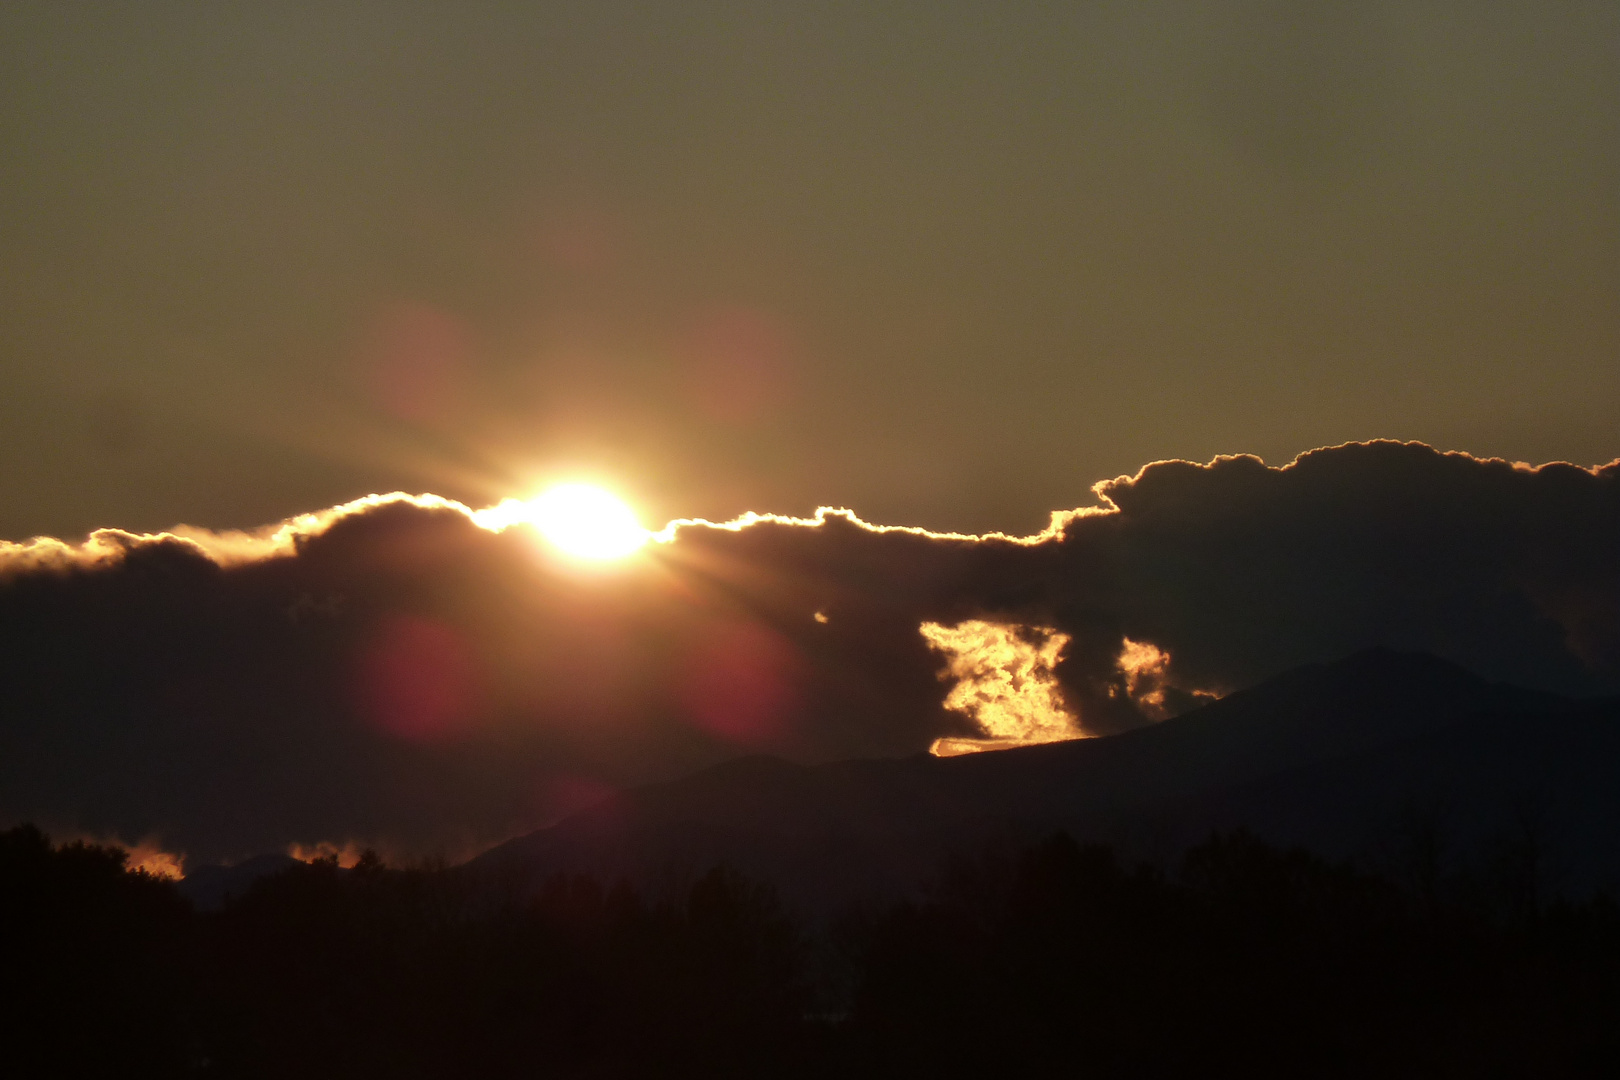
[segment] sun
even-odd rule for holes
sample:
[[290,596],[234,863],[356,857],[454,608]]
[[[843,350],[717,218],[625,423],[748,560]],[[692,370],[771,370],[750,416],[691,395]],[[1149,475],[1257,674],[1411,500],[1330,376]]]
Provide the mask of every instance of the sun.
[[547,541],[562,552],[577,558],[600,561],[618,559],[633,553],[648,542],[650,535],[629,506],[612,493],[590,484],[568,483],[550,488],[531,501],[529,519]]

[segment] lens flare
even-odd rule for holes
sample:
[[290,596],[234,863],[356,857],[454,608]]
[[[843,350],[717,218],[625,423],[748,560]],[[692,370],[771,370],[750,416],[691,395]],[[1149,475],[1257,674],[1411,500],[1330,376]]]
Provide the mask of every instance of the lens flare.
[[552,487],[529,503],[529,519],[548,542],[566,554],[583,559],[606,561],[627,556],[647,544],[650,535],[627,504],[609,492],[589,484],[570,483]]

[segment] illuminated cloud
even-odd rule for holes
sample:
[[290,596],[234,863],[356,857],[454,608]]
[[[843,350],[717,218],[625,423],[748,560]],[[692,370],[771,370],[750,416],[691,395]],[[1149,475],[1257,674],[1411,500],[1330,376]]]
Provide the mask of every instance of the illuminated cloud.
[[1163,684],[1168,674],[1170,655],[1149,642],[1139,642],[1125,637],[1118,659],[1118,668],[1126,678],[1126,692],[1137,704],[1162,709],[1165,696]]
[[185,853],[167,850],[157,838],[148,836],[132,844],[114,836],[104,836],[81,833],[65,833],[54,836],[55,842],[62,845],[77,843],[106,848],[120,849],[126,853],[125,867],[157,877],[178,880],[185,876],[186,858]]
[[352,841],[341,842],[323,841],[318,843],[308,845],[296,843],[288,845],[285,854],[301,862],[311,863],[317,860],[333,860],[341,867],[351,868],[360,862],[365,850],[358,844]]
[[955,680],[943,705],[972,719],[982,733],[982,738],[945,737],[935,740],[929,751],[937,756],[954,756],[966,753],[1082,738],[1077,719],[1067,707],[1055,671],[1061,654],[1071,639],[1050,627],[1030,627],[969,620],[951,627],[925,621],[919,629],[930,645],[948,658],[941,676]]
[[1223,695],[1217,690],[1183,688],[1179,692],[1172,687],[1171,654],[1150,642],[1138,641],[1125,637],[1115,663],[1123,683],[1110,689],[1111,696],[1128,698],[1148,720],[1160,720],[1184,710],[1186,705],[1216,700]]
[[0,548],[0,819],[33,818],[54,832],[153,837],[196,862],[351,839],[394,852],[468,850],[552,819],[580,795],[674,775],[742,752],[767,752],[809,761],[1107,734],[1153,722],[1303,663],[1334,659],[1374,644],[1433,652],[1490,677],[1567,693],[1620,693],[1620,466],[1534,468],[1407,444],[1370,442],[1315,451],[1279,468],[1249,457],[1160,462],[1096,486],[1097,505],[1061,512],[1036,536],[968,535],[868,524],[847,510],[824,508],[808,519],[751,513],[730,522],[674,521],[605,573],[547,558],[528,502],[478,509],[434,496],[377,495],[250,532],[100,530],[78,545],[44,538]]
[[134,533],[114,528],[94,530],[77,546],[53,537],[37,537],[22,542],[0,541],[0,579],[37,570],[85,568],[118,563],[133,549],[156,545],[181,545],[221,567],[231,567],[294,554],[300,541],[318,535],[346,517],[368,513],[382,507],[403,505],[425,510],[454,510],[496,533],[528,517],[514,515],[509,506],[524,506],[516,500],[506,500],[499,506],[476,512],[458,502],[433,495],[394,494],[370,495],[321,511],[299,515],[257,530],[208,530],[182,524],[162,533]]
[[129,849],[129,857],[126,865],[131,869],[143,872],[153,876],[177,880],[185,877],[185,858],[183,854],[169,851],[152,841],[144,841]]

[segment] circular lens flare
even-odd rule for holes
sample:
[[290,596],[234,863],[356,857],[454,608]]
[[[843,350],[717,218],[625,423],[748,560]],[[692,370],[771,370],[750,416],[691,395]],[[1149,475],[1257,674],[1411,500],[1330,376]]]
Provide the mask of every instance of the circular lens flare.
[[628,505],[611,493],[589,484],[571,483],[553,487],[532,500],[530,520],[549,543],[566,554],[582,559],[609,560],[627,556],[647,543],[649,535]]

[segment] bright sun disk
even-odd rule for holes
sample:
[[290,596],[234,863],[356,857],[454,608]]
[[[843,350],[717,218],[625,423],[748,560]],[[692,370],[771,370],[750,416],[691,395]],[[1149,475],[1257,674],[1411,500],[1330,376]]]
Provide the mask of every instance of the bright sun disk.
[[550,488],[530,502],[530,520],[548,542],[565,553],[582,559],[609,560],[626,556],[643,546],[650,536],[630,507],[610,492],[590,484],[570,483]]

